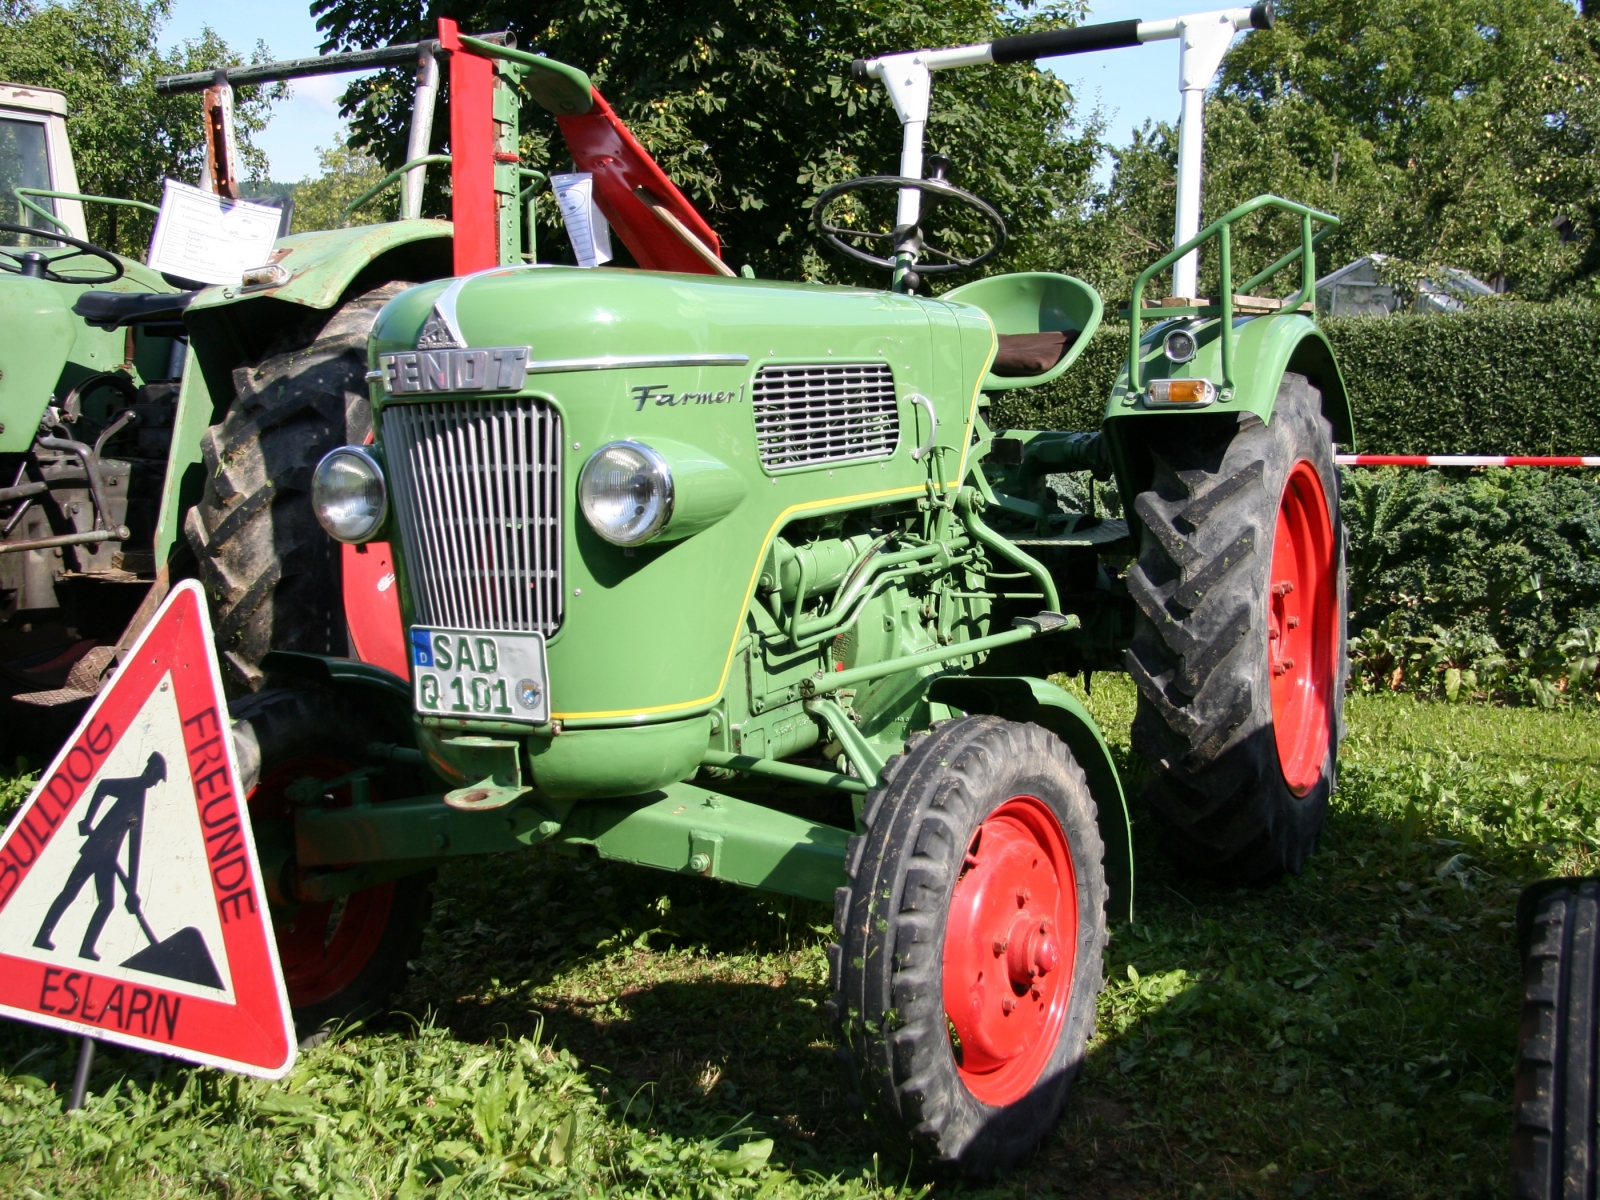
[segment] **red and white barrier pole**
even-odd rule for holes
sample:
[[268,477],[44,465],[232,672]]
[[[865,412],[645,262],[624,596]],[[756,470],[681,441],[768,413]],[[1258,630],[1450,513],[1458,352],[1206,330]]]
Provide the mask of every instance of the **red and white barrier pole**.
[[1336,454],[1335,459],[1339,465],[1358,466],[1469,467],[1600,467],[1600,456],[1517,456]]

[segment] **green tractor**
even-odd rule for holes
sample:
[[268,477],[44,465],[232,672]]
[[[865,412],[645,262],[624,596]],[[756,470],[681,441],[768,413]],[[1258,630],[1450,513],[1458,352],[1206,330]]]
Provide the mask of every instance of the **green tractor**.
[[[1235,31],[1271,22],[1260,6],[1149,23],[1127,22],[860,61],[855,71],[888,87],[905,132],[900,174],[849,180],[819,197],[814,222],[824,241],[889,273],[887,290],[793,284],[686,269],[597,270],[512,261],[400,291],[376,315],[368,358],[373,437],[322,457],[310,485],[315,516],[348,553],[383,565],[391,608],[345,613],[365,660],[274,651],[261,660],[270,683],[233,710],[292,999],[303,1026],[386,1001],[428,916],[429,871],[449,859],[544,844],[833,904],[833,1020],[853,1090],[893,1146],[982,1175],[1006,1167],[1034,1148],[1058,1116],[1092,1030],[1108,924],[1131,915],[1133,870],[1125,796],[1106,743],[1082,705],[1047,676],[1127,666],[1140,687],[1135,747],[1148,763],[1147,801],[1169,851],[1194,869],[1240,883],[1298,870],[1325,822],[1343,710],[1345,604],[1334,439],[1351,440],[1350,415],[1332,351],[1314,323],[1314,246],[1335,218],[1269,195],[1197,228],[1202,93]],[[923,163],[922,138],[935,70],[1182,38],[1185,107],[1177,245],[1135,282],[1127,360],[1098,433],[994,429],[985,412],[994,393],[1047,383],[1069,369],[1102,318],[1102,299],[1081,280],[1048,272],[989,276],[925,299],[922,280],[979,266],[1001,249],[1004,217]],[[1280,260],[1236,287],[1231,262],[1234,223],[1266,208],[1292,213],[1302,235]],[[930,204],[990,235],[989,246],[933,245]],[[1074,501],[1083,471],[1113,482],[1122,517]],[[629,227],[619,199],[644,188],[594,172],[615,226]],[[1196,295],[1199,247],[1219,254],[1218,296]],[[887,229],[862,223],[876,196],[893,202]],[[1300,287],[1283,299],[1259,294],[1292,267]],[[1151,280],[1172,270],[1172,295],[1146,300]]]
[[113,655],[113,647],[143,598],[154,564],[150,546],[160,500],[172,409],[183,364],[182,327],[171,318],[136,329],[99,329],[74,316],[70,308],[84,292],[98,288],[130,301],[166,303],[175,290],[156,273],[88,243],[66,123],[66,97],[49,89],[0,83],[0,193],[9,207],[0,210],[0,314],[8,334],[0,349],[0,556],[0,691],[18,698],[10,714],[18,750],[29,740],[58,740],[74,722],[47,718],[66,694],[92,694]]
[[[1134,744],[1147,763],[1147,801],[1169,851],[1194,869],[1240,883],[1298,870],[1325,821],[1343,709],[1345,598],[1333,440],[1351,441],[1350,415],[1332,350],[1314,324],[1314,244],[1336,219],[1269,196],[1198,228],[1202,92],[1236,31],[1271,23],[1264,5],[1154,22],[1124,22],[862,60],[856,74],[885,84],[905,129],[899,174],[850,180],[819,197],[814,222],[825,243],[887,272],[888,288],[822,287],[735,276],[714,238],[578,70],[440,25],[450,64],[454,228],[416,220],[291,239],[241,287],[200,291],[182,313],[190,345],[152,553],[160,572],[198,571],[211,593],[284,974],[302,1033],[389,1002],[424,931],[432,870],[451,859],[544,845],[831,903],[838,940],[829,949],[839,1052],[857,1095],[893,1148],[980,1175],[1006,1168],[1036,1147],[1058,1116],[1092,1031],[1108,925],[1132,915],[1133,865],[1127,808],[1115,763],[1086,709],[1049,675],[1126,667],[1140,686]],[[1122,46],[1180,37],[1184,104],[1176,248],[1139,276],[1130,299],[1128,360],[1098,432],[997,430],[987,417],[993,394],[1048,383],[1069,369],[1101,321],[1103,300],[1083,281],[1050,272],[987,276],[928,299],[923,279],[979,267],[1002,249],[1005,219],[921,152],[933,71]],[[643,270],[584,269],[531,262],[518,229],[533,181],[515,155],[515,87],[554,111],[599,206]],[[1263,208],[1294,214],[1302,235],[1279,261],[1235,287],[1232,227]],[[1200,247],[1219,255],[1217,296],[1197,295]],[[989,244],[932,244],[945,226],[988,232]],[[1083,471],[1114,485],[1115,511],[1078,484]],[[1300,287],[1280,300],[1264,285],[1294,268]],[[415,138],[401,177],[436,158]],[[1171,294],[1147,301],[1146,287],[1171,270]],[[893,205],[884,229],[865,222],[879,200]]]

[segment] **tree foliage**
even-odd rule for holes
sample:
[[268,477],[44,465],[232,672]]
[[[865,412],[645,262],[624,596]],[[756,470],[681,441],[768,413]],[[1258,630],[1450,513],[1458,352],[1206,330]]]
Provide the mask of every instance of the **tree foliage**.
[[[1337,213],[1345,223],[1321,251],[1324,269],[1377,249],[1418,265],[1457,265],[1531,298],[1600,295],[1600,97],[1600,22],[1585,20],[1561,0],[1281,0],[1277,29],[1243,38],[1228,55],[1206,118],[1205,220],[1267,190]],[[1091,224],[1114,277],[1126,278],[1171,236],[1176,136],[1172,126],[1156,124],[1117,155],[1116,178]],[[1241,265],[1253,273],[1293,242],[1290,221],[1267,219],[1243,239]]]
[[[858,83],[849,75],[851,58],[908,49],[983,41],[1011,32],[1066,24],[1080,12],[1076,3],[1015,7],[986,0],[904,3],[893,0],[825,0],[806,4],[752,0],[542,0],[538,3],[474,0],[425,6],[417,0],[313,0],[328,51],[433,37],[437,15],[453,16],[470,30],[512,30],[522,46],[580,66],[725,240],[727,258],[772,277],[852,277],[841,258],[820,256],[808,227],[810,202],[825,186],[853,175],[897,173],[901,129],[881,85]],[[955,181],[983,196],[1005,213],[1015,235],[1006,266],[1047,265],[1053,223],[1074,217],[1087,199],[1098,146],[1094,129],[1074,128],[1071,96],[1058,78],[1021,64],[938,76],[927,148],[951,156]],[[390,167],[402,162],[411,90],[410,73],[396,71],[356,85],[345,95],[357,140]],[[530,102],[523,108],[523,160],[536,167],[565,164],[566,154],[553,120]],[[442,145],[448,123],[437,121],[436,142]]]
[[[204,145],[199,95],[157,96],[153,84],[159,76],[235,64],[244,60],[209,28],[171,52],[161,52],[156,40],[169,12],[167,0],[67,0],[61,3],[37,3],[33,0],[0,0],[0,80],[59,89],[67,95],[68,123],[80,188],[84,193],[159,202],[163,178],[198,182]],[[90,240],[131,256],[141,256],[150,238],[152,217],[137,210],[90,203],[84,207]],[[265,174],[266,159],[249,139],[262,128],[275,93],[263,94],[261,89],[241,89],[236,101],[236,126],[246,173],[254,178]],[[266,46],[258,42],[252,62],[270,59]]]
[[293,232],[340,228],[348,225],[377,223],[397,219],[399,204],[398,190],[392,187],[365,204],[353,214],[347,213],[348,206],[381,181],[386,173],[378,162],[364,151],[338,143],[318,150],[319,175],[293,187],[294,208]]

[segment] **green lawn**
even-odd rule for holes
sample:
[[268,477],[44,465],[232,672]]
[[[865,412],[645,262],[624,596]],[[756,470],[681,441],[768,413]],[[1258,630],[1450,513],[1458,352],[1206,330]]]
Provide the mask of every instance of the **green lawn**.
[[[14,1024],[0,1027],[0,1196],[321,1197],[575,1195],[826,1197],[918,1190],[885,1160],[837,1087],[825,1017],[827,913],[820,907],[547,853],[455,865],[439,878],[437,917],[398,1017],[306,1053],[291,1078],[273,1087],[112,1050],[102,1054],[85,1112],[61,1114],[73,1053],[65,1037]],[[1031,1165],[988,1192],[998,1196],[1503,1196],[1508,1186],[1509,1091],[1517,1009],[1517,971],[1511,926],[1517,889],[1545,873],[1587,870],[1600,843],[1600,713],[1445,707],[1389,696],[1353,698],[1334,822],[1303,877],[1258,889],[1224,890],[1178,876],[1141,840],[1137,923],[1112,935],[1098,1039],[1062,1126]],[[1124,759],[1133,692],[1125,680],[1098,676],[1090,703]],[[934,1194],[970,1190],[945,1179]]]

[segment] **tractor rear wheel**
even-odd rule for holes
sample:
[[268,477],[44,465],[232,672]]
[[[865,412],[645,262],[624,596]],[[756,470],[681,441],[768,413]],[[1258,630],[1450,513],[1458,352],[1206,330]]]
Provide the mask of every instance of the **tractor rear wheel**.
[[1344,544],[1331,427],[1321,412],[1321,393],[1303,375],[1284,375],[1270,424],[1252,415],[1218,414],[1149,422],[1155,476],[1133,506],[1143,525],[1140,554],[1127,579],[1138,612],[1127,664],[1139,690],[1132,744],[1148,769],[1145,796],[1166,848],[1179,863],[1226,883],[1248,883],[1298,871],[1322,831],[1333,787],[1347,672]]
[[[296,1026],[301,1037],[313,1042],[335,1023],[380,1014],[405,981],[408,962],[416,957],[431,911],[430,871],[371,887],[334,901],[276,904],[272,913],[279,957]],[[314,688],[271,689],[248,696],[232,704],[233,731],[262,869],[293,874],[293,807],[287,791],[300,778],[335,779],[368,764],[367,743],[391,738],[382,727],[333,694]],[[347,784],[331,792],[335,804],[351,803]],[[280,878],[267,883],[280,895],[292,890],[292,882]],[[373,782],[371,799],[382,801],[378,781]]]
[[1040,726],[971,715],[941,724],[888,762],[880,786],[867,796],[862,817],[867,831],[848,844],[847,885],[836,893],[835,944],[829,948],[837,1045],[852,1085],[891,1146],[985,1177],[1027,1156],[1052,1129],[1084,1057],[1102,981],[1106,894],[1096,813],[1083,773],[1062,741]]
[[340,445],[364,441],[371,428],[366,351],[368,334],[380,308],[409,284],[393,282],[348,298],[313,332],[300,327],[257,362],[234,370],[235,397],[223,420],[202,437],[205,491],[185,519],[185,532],[210,599],[225,681],[233,692],[258,690],[264,681],[259,662],[270,649],[344,655],[347,645],[340,585],[340,549],[318,524],[309,502],[311,475],[324,453]]
[[1597,1139],[1600,1102],[1600,879],[1549,879],[1524,890],[1518,908],[1524,987],[1514,1089],[1514,1125],[1512,1139],[1513,1193],[1520,1200],[1563,1200],[1567,1197],[1594,1197],[1600,1180],[1600,1143]]

